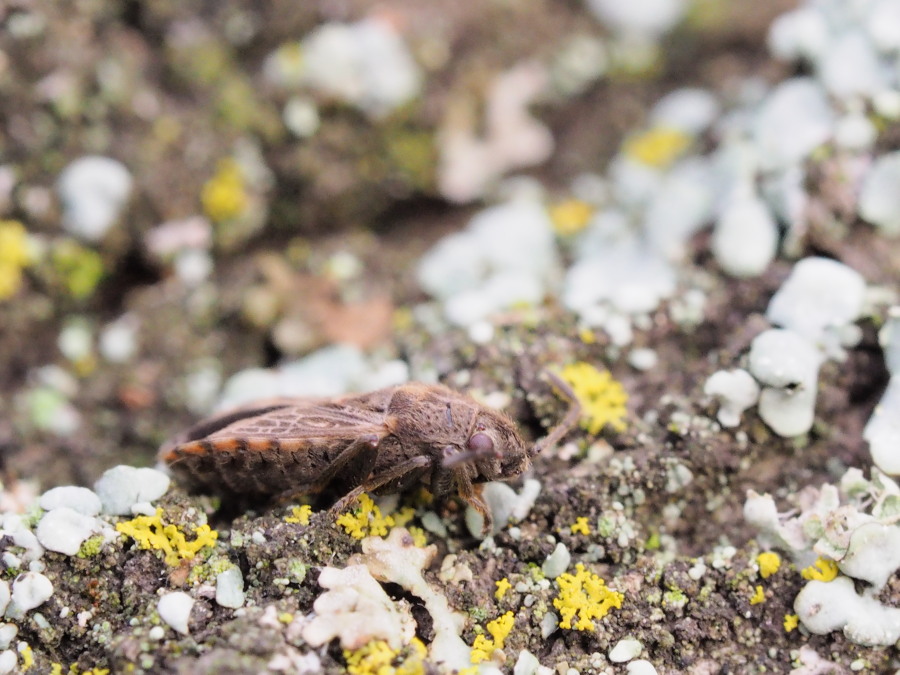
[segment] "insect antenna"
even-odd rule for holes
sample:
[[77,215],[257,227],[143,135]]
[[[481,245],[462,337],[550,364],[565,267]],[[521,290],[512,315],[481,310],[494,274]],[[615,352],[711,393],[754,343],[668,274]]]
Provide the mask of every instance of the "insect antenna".
[[571,386],[556,373],[552,371],[547,371],[546,375],[551,382],[552,386],[568,400],[569,408],[564,418],[543,438],[536,442],[529,453],[532,458],[541,453],[545,448],[556,444],[577,424],[582,412],[581,404]]
[[498,456],[497,450],[492,447],[484,450],[471,450],[459,452],[444,456],[441,461],[442,468],[449,468],[473,461],[481,457],[491,455]]

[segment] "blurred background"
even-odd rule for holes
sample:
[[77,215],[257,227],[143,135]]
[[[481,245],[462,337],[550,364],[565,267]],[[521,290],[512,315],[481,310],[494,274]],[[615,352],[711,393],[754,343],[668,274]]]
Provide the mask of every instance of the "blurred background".
[[[164,438],[219,406],[273,393],[323,394],[388,385],[410,378],[444,380],[459,362],[423,356],[442,335],[456,335],[455,346],[490,343],[497,310],[549,304],[578,243],[571,242],[609,196],[603,173],[637,129],[652,128],[651,107],[667,93],[683,88],[711,89],[724,101],[741,101],[749,79],[763,88],[797,68],[772,59],[763,47],[771,20],[795,5],[787,0],[498,1],[474,3],[398,2],[76,1],[66,3],[2,0],[0,11],[0,467],[8,500],[63,483],[91,484],[104,468],[120,463],[149,464]],[[495,221],[538,222],[521,240],[505,224],[475,246],[497,248],[543,284],[520,298],[502,290],[493,306],[467,274],[484,281],[481,259],[459,241],[432,248],[478,215]],[[683,151],[684,137],[637,137],[646,164],[663,166]],[[481,211],[519,198],[541,206],[529,211]],[[702,132],[688,142],[701,150],[713,141]],[[460,282],[470,294],[449,304]]]

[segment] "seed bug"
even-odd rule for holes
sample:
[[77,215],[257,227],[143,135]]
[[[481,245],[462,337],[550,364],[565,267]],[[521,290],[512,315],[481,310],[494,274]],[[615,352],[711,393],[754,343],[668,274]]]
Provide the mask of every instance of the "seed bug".
[[514,478],[530,468],[532,458],[546,446],[556,444],[576,423],[582,410],[574,393],[562,379],[550,372],[552,383],[569,401],[570,409],[562,421],[533,446],[527,448],[511,418],[443,385],[412,383],[385,388],[371,393],[326,399],[276,399],[260,402],[204,420],[168,442],[160,450],[159,456],[190,489],[216,493],[242,501],[285,501],[302,494],[335,498],[331,513],[342,511],[364,492],[383,493],[400,492],[419,485],[426,486],[438,501],[454,493],[484,516],[484,532],[492,528],[491,514],[480,493],[483,482]]

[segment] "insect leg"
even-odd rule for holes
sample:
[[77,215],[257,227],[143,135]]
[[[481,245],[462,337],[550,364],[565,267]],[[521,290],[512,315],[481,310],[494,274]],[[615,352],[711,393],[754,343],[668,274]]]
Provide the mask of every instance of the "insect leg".
[[473,484],[466,474],[460,473],[457,479],[458,493],[461,498],[469,505],[473,507],[483,517],[482,536],[486,536],[493,530],[493,518],[490,510],[482,495],[483,486],[480,484]]
[[[383,437],[376,434],[366,434],[356,439],[340,452],[319,475],[313,483],[292,487],[279,495],[275,501],[282,504],[293,500],[297,495],[323,492],[340,472],[354,460],[359,458],[367,452],[371,452],[372,456],[368,461],[362,462],[374,466],[375,455],[373,451],[377,448]],[[370,468],[365,472],[367,476],[371,468]]]
[[411,472],[425,467],[433,461],[428,456],[417,456],[398,465],[393,468],[371,477],[348,493],[334,504],[330,509],[331,513],[336,514],[345,509],[363,493],[374,491],[390,482],[404,477]]
[[575,393],[569,384],[553,371],[547,371],[546,375],[552,385],[569,401],[569,409],[564,419],[560,422],[542,439],[535,443],[529,453],[532,457],[538,454],[545,448],[556,444],[577,424],[582,412],[582,407]]

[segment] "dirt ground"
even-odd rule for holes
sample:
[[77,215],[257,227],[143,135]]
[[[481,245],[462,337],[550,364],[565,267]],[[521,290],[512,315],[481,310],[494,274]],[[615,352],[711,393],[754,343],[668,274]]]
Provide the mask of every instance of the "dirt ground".
[[[378,4],[377,11],[395,18],[415,55],[437,53],[417,102],[376,123],[346,106],[324,105],[320,133],[298,141],[279,122],[285,97],[260,76],[264,58],[279,45],[328,20],[357,20],[374,8],[367,2],[82,2],[76,4],[11,2],[0,5],[0,160],[15,169],[17,182],[0,218],[19,220],[49,242],[63,235],[51,189],[65,164],[84,153],[116,157],[132,171],[136,188],[120,224],[95,246],[104,272],[93,293],[73,298],[50,270],[28,269],[20,293],[0,305],[0,467],[4,485],[89,485],[115,464],[152,465],[161,442],[198,419],[187,403],[185,375],[205,363],[226,376],[247,367],[272,366],[341,339],[408,362],[413,376],[431,371],[449,385],[508,394],[508,410],[529,438],[537,438],[565,414],[565,404],[540,377],[548,367],[581,359],[607,367],[629,394],[627,430],[593,437],[579,429],[566,438],[580,450],[570,456],[553,451],[537,459],[534,471],[544,487],[515,536],[505,529],[485,548],[466,531],[459,501],[433,506],[446,524],[446,536],[427,535],[438,551],[426,576],[468,620],[462,638],[470,645],[486,623],[509,609],[517,614],[502,670],[510,673],[519,651],[525,648],[558,673],[626,672],[605,656],[622,637],[637,638],[659,673],[781,673],[799,666],[800,650],[813,649],[822,661],[799,672],[848,672],[855,661],[871,673],[897,666],[894,650],[860,647],[838,634],[811,637],[781,626],[803,581],[787,564],[765,584],[766,602],[752,605],[758,548],[741,512],[748,488],[783,500],[804,486],[836,481],[845,468],[871,464],[861,432],[888,381],[872,320],[862,321],[863,339],[844,363],[827,365],[821,374],[815,427],[801,444],[775,436],[751,411],[736,432],[711,423],[716,407],[701,390],[713,371],[741,365],[771,297],[790,271],[790,261],[777,261],[759,278],[737,281],[723,274],[709,254],[708,233],[693,239],[691,256],[709,294],[702,323],[690,329],[675,323],[664,303],[634,340],[657,351],[659,364],[645,372],[630,367],[602,335],[584,342],[572,318],[552,298],[536,310],[537,324],[510,317],[487,345],[474,345],[464,330],[447,328],[438,336],[419,320],[396,321],[397,313],[427,299],[414,281],[415,263],[439,237],[463,227],[480,204],[454,205],[441,198],[435,186],[433,140],[448,108],[478,99],[494,74],[524,59],[545,58],[572,32],[604,33],[579,2],[452,3],[395,1]],[[246,579],[247,607],[236,614],[201,596],[192,610],[190,634],[150,640],[158,588],[187,589],[212,563],[169,567],[156,554],[120,541],[87,558],[47,553],[44,559],[57,590],[42,613],[51,624],[25,623],[17,635],[34,649],[34,672],[51,672],[52,663],[120,672],[263,673],[277,654],[311,651],[285,620],[310,613],[322,566],[343,567],[360,546],[322,512],[308,526],[285,524],[286,508],[216,516],[216,501],[173,488],[160,502],[170,523],[196,523],[196,513],[207,513],[220,536],[216,555],[237,564]],[[663,40],[661,68],[650,76],[605,78],[574,97],[550,96],[532,108],[558,141],[551,160],[526,172],[560,197],[579,172],[600,170],[656,99],[679,86],[703,86],[726,95],[750,73],[775,82],[790,69],[770,60],[763,46],[770,21],[794,2],[698,2],[706,9]],[[148,254],[144,237],[155,225],[201,212],[201,192],[221,159],[251,138],[272,175],[256,196],[267,208],[263,224],[230,236],[214,236],[212,277],[198,288],[182,284],[171,265]],[[536,572],[559,541],[625,594],[624,604],[590,631],[559,630],[543,638],[540,617],[552,608],[552,591],[538,586]],[[849,263],[872,284],[900,279],[900,256],[878,243],[870,227],[853,222],[843,233],[815,226],[801,242],[802,255],[827,255]],[[98,357],[72,364],[58,349],[59,332],[76,315],[96,329],[127,313],[140,324],[138,351],[123,364]],[[26,401],[40,368],[50,363],[73,373],[77,387],[69,402],[82,419],[77,431],[60,435],[39,428]],[[428,645],[435,635],[428,613],[417,596],[388,583],[388,593],[411,604],[417,636]],[[343,285],[327,277],[326,262],[344,251],[358,258],[365,273]],[[299,319],[305,338],[287,349],[274,330],[286,311]],[[346,672],[346,655],[335,644],[315,650],[326,672]],[[608,513],[616,527],[609,533],[575,534],[570,526],[583,516],[594,524]],[[448,583],[440,562],[452,554],[458,567],[471,570],[470,581]],[[278,300],[275,315],[254,314],[252,288]],[[495,599],[495,582],[503,577],[526,588]],[[44,22],[34,35],[9,28],[35,14]],[[708,568],[700,580],[688,573],[700,558]],[[678,470],[692,478],[670,487]],[[271,606],[282,619],[264,621]]]

